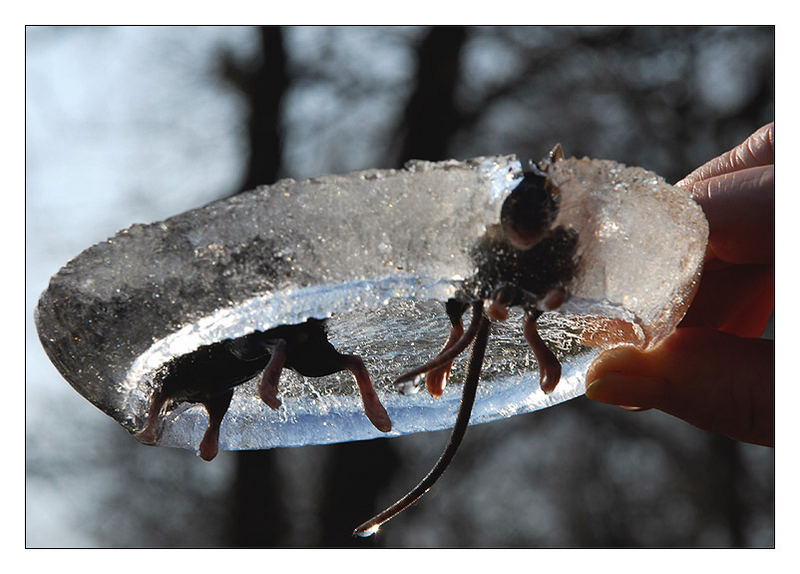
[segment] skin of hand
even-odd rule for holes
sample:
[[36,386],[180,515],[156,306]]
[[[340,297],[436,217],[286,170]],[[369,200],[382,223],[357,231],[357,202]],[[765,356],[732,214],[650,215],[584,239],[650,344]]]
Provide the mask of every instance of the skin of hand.
[[604,351],[594,362],[587,373],[587,395],[591,400],[618,405],[630,410],[659,409],[707,431],[750,443],[774,446],[774,341],[760,338],[774,309],[774,122],[759,129],[740,145],[703,165],[675,185],[689,192],[702,207],[709,222],[709,242],[701,281],[693,302],[675,332],[651,349],[644,351],[625,346]]

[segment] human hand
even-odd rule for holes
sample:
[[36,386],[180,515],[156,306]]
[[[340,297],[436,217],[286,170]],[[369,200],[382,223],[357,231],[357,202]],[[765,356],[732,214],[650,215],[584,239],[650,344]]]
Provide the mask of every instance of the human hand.
[[652,349],[645,352],[632,347],[620,347],[606,351],[597,358],[587,373],[587,398],[635,410],[656,408],[683,419],[699,428],[742,441],[774,446],[774,341],[760,339],[774,309],[774,121],[755,132],[739,146],[699,167],[676,185],[687,190],[702,207],[709,222],[710,235],[702,279],[696,296],[677,330]]

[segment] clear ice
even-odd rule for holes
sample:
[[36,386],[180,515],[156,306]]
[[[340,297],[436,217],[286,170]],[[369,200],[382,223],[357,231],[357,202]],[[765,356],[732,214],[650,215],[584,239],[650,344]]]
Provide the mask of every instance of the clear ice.
[[[467,353],[457,359],[444,394],[438,400],[409,386],[403,393],[391,384],[396,375],[437,355],[450,330],[443,304],[475,270],[469,251],[489,226],[498,222],[501,203],[522,178],[522,167],[513,155],[463,161],[412,162],[402,170],[370,170],[303,181],[285,180],[148,225],[135,225],[80,253],[55,275],[40,300],[35,317],[40,339],[53,364],[77,391],[131,432],[143,428],[156,370],[171,359],[211,343],[313,318],[327,318],[330,341],[340,352],[362,356],[394,425],[390,436],[452,427],[458,406]],[[563,363],[562,381],[551,395],[540,391],[536,361],[522,334],[519,311],[493,326],[471,423],[481,423],[550,406],[583,394],[586,369],[602,349],[623,343],[647,347],[669,334],[685,312],[698,282],[709,230],[702,211],[687,195],[650,172],[608,161],[575,158],[556,162],[548,173],[562,190],[562,204],[555,224],[578,230],[577,273],[567,288],[570,297],[562,307],[539,318],[540,334]],[[237,388],[220,433],[220,450],[252,449],[348,441],[384,436],[366,418],[349,372],[307,379],[286,368],[280,382],[281,409],[273,412],[258,396],[255,379]],[[202,404],[178,404],[162,417],[158,445],[196,449],[208,423]]]

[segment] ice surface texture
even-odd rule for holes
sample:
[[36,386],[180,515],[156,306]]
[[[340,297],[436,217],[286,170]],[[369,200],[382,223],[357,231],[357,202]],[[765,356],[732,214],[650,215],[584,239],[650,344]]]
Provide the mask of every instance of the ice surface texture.
[[[460,161],[412,162],[402,170],[372,170],[302,181],[285,180],[149,225],[135,225],[79,254],[54,276],[35,313],[38,332],[48,356],[75,389],[131,432],[143,427],[156,372],[165,362],[208,344],[312,318],[326,319],[330,340],[340,352],[361,355],[393,422],[392,435],[448,428],[455,418],[466,357],[457,358],[449,385],[438,400],[423,392],[401,394],[390,382],[400,373],[436,355],[450,331],[443,305],[476,270],[471,251],[488,227],[498,222],[501,203],[522,178],[521,164],[511,155]],[[607,161],[571,158],[552,164],[549,174],[562,190],[561,208],[555,224],[577,230],[576,275],[567,288],[570,298],[557,312],[547,313],[539,319],[541,335],[565,366],[556,392],[546,396],[539,388],[536,361],[522,336],[519,313],[493,326],[472,423],[484,422],[552,405],[583,393],[585,372],[600,349],[625,342],[647,347],[669,333],[682,316],[696,288],[707,240],[707,225],[701,210],[684,192],[670,186],[653,173]],[[305,378],[286,368],[280,382],[281,409],[273,411],[259,399],[254,380],[237,388],[221,429],[219,449],[228,450],[336,442],[384,436],[364,416],[356,387],[347,371],[321,378]],[[163,415],[158,444],[196,449],[208,420],[203,405],[182,403]]]

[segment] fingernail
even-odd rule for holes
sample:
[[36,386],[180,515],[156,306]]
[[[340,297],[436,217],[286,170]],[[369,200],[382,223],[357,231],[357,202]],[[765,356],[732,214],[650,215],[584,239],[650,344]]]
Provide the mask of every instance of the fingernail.
[[589,384],[586,390],[586,396],[592,400],[599,402],[618,405],[624,405],[628,407],[650,408],[656,406],[663,395],[663,380],[637,375],[630,375],[622,373],[608,373]]

